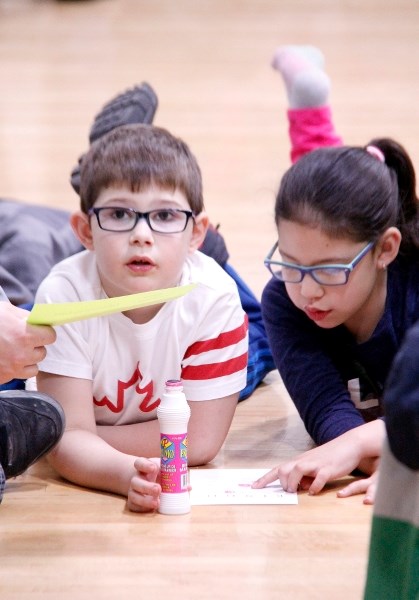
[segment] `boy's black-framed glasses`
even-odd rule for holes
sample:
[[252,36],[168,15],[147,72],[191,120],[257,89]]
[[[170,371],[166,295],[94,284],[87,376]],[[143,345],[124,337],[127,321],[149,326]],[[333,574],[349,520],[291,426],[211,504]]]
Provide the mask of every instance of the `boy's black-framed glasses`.
[[132,231],[136,226],[140,219],[144,218],[150,229],[154,232],[166,234],[184,232],[189,221],[194,215],[193,211],[168,208],[157,209],[146,212],[141,212],[131,208],[121,207],[108,207],[89,208],[88,215],[90,216],[95,215],[99,226],[102,230],[114,232],[125,232]]
[[356,266],[362,259],[374,246],[376,242],[369,242],[357,255],[349,264],[332,264],[316,265],[309,267],[301,266],[282,261],[271,260],[278,247],[277,241],[263,262],[274,278],[286,283],[300,283],[308,273],[318,284],[328,286],[334,286],[343,285],[348,282],[349,276]]

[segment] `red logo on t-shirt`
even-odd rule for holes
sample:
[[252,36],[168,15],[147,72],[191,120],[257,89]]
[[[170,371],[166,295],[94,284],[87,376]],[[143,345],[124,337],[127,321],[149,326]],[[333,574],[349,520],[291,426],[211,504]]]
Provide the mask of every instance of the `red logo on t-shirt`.
[[124,381],[118,380],[117,385],[117,396],[116,403],[111,401],[106,395],[100,400],[93,398],[94,404],[101,407],[105,406],[114,413],[119,413],[123,411],[125,404],[125,391],[134,386],[137,394],[144,396],[139,405],[139,411],[146,413],[154,411],[160,403],[160,399],[159,398],[153,401],[153,394],[154,386],[152,381],[148,382],[144,387],[140,387],[143,379],[138,363],[133,374],[128,381]]

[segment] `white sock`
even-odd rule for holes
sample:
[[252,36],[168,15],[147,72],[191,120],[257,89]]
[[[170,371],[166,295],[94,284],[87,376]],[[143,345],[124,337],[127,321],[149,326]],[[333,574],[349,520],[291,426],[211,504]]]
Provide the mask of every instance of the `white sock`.
[[302,46],[290,45],[288,46],[281,46],[276,49],[271,63],[273,68],[281,73],[285,84],[290,108],[305,108],[322,106],[327,104],[330,90],[330,80],[324,69],[324,57],[321,51],[317,48],[313,46]]

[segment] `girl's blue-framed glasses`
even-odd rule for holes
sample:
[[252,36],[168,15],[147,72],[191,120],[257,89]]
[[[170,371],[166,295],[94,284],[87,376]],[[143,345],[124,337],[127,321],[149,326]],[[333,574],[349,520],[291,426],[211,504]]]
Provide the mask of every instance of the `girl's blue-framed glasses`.
[[343,285],[348,282],[349,276],[356,266],[362,259],[374,246],[376,242],[369,242],[349,264],[332,264],[316,265],[309,267],[301,266],[286,262],[273,260],[272,257],[278,248],[278,241],[273,247],[263,262],[275,279],[288,283],[300,283],[308,273],[318,284],[333,286]]

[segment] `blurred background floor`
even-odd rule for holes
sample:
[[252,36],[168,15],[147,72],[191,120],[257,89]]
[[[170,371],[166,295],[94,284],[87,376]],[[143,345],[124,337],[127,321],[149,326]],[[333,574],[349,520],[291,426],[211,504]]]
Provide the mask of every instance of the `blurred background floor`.
[[147,80],[157,92],[160,102],[155,121],[186,140],[198,158],[203,174],[206,204],[213,221],[221,224],[235,266],[259,295],[268,277],[262,262],[274,239],[273,212],[274,195],[282,173],[289,165],[285,94],[279,75],[270,68],[270,59],[277,44],[315,44],[322,49],[333,84],[331,98],[336,124],[347,143],[361,144],[378,135],[393,136],[407,147],[415,162],[419,165],[419,120],[417,116],[419,92],[419,3],[415,0],[221,0],[61,0],[0,0],[0,196],[74,209],[79,203],[68,182],[70,170],[86,147],[88,130],[96,112],[113,96],[136,83]]

